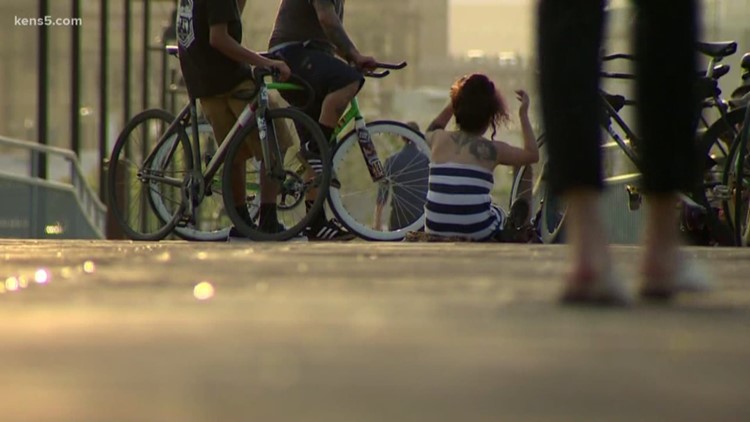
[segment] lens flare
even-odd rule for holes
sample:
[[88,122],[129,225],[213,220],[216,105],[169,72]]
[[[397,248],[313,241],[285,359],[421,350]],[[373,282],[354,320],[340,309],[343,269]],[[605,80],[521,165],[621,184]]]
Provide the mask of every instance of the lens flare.
[[203,281],[195,285],[193,292],[194,297],[199,300],[207,300],[213,298],[215,294],[215,290],[212,284],[206,281]]
[[38,284],[45,284],[49,282],[50,280],[49,272],[45,269],[41,268],[35,272],[34,279],[34,281]]
[[18,278],[11,276],[12,277],[8,277],[5,281],[5,289],[10,292],[14,292],[19,290],[20,288],[20,284]]
[[83,271],[88,274],[91,274],[95,272],[95,265],[93,261],[87,260],[89,261],[85,261],[83,265]]

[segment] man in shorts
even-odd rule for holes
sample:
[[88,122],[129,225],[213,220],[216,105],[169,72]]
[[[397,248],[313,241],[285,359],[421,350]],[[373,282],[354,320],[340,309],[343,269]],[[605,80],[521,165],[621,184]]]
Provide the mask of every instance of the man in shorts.
[[[177,15],[177,33],[181,69],[190,96],[199,100],[204,114],[212,126],[216,140],[222,143],[248,102],[234,97],[237,92],[255,91],[251,66],[258,66],[275,69],[283,81],[289,77],[291,69],[282,61],[268,59],[241,46],[242,32],[241,15],[247,0],[180,0]],[[262,155],[257,130],[251,134],[238,159],[231,163],[234,182],[232,186],[235,203],[244,204],[246,194],[244,189],[246,160],[254,156],[260,159]],[[279,186],[261,177],[261,189],[260,228],[265,231],[273,232],[281,229],[276,216],[276,196]],[[250,225],[254,225],[246,205],[242,205],[236,210]],[[290,146],[289,134],[279,133],[279,143],[284,150]],[[241,235],[232,227],[229,238]]]
[[[373,69],[377,62],[373,57],[361,54],[343,28],[344,0],[282,0],[278,12],[269,44],[269,51],[287,63],[293,72],[310,83],[315,92],[315,103],[304,111],[318,122],[325,137],[330,140],[339,119],[364,83],[363,70]],[[306,233],[310,240],[344,240],[353,238],[335,219],[327,221],[323,211],[312,222]],[[322,165],[319,154],[311,143],[304,144],[301,152],[313,169],[319,171]],[[285,98],[292,104],[303,103],[302,99],[296,98],[291,94],[285,94]]]

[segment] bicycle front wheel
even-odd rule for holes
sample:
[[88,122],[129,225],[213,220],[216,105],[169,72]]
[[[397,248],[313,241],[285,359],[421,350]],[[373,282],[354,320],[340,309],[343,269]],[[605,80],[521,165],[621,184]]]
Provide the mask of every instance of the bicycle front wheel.
[[[194,218],[189,222],[178,222],[173,231],[180,237],[186,240],[205,241],[212,241],[225,240],[228,235],[231,222],[224,209],[223,192],[221,180],[222,172],[221,166],[213,177],[207,181],[205,194],[200,203],[194,211]],[[201,123],[198,127],[198,133],[200,145],[201,159],[205,166],[209,163],[218,150],[218,143],[214,135],[211,125],[207,123]],[[160,196],[154,196],[152,203],[156,211],[166,219],[170,212],[169,204],[165,203]],[[172,147],[171,142],[166,142],[157,153],[157,159],[153,162],[160,165]],[[177,137],[170,138],[172,143],[177,141]],[[192,131],[188,136],[192,138]]]
[[109,163],[107,180],[109,209],[123,231],[132,240],[160,240],[170,233],[180,218],[184,209],[183,190],[185,175],[189,174],[192,167],[192,155],[186,134],[182,127],[178,126],[167,132],[175,116],[162,109],[150,109],[138,114],[128,123],[116,142]]
[[356,130],[349,133],[338,144],[333,154],[332,165],[336,180],[329,192],[329,203],[333,212],[346,228],[364,239],[378,241],[393,241],[402,240],[408,232],[422,229],[425,221],[424,210],[428,185],[430,149],[422,134],[401,123],[393,121],[378,121],[366,124],[374,147],[384,167],[386,178],[376,182],[372,180],[360,147]]
[[[316,213],[321,212],[327,195],[331,177],[331,166],[324,166],[320,173],[315,173],[299,152],[301,144],[308,141],[316,143],[323,162],[328,162],[330,155],[327,143],[317,123],[299,110],[288,108],[267,110],[266,121],[267,133],[274,134],[279,146],[286,138],[290,145],[286,150],[282,150],[280,160],[270,136],[266,150],[272,162],[279,164],[270,166],[275,173],[262,178],[268,164],[248,156],[246,144],[249,135],[258,130],[256,124],[248,125],[239,131],[231,141],[225,160],[222,180],[225,211],[238,231],[251,240],[262,241],[281,241],[290,239],[307,227]],[[278,225],[271,227],[262,221],[263,217],[262,207],[264,202],[262,192],[275,200],[268,203],[275,203]],[[238,210],[245,206],[252,221],[243,220]],[[264,188],[263,182],[270,183]],[[238,175],[237,170],[245,170]]]

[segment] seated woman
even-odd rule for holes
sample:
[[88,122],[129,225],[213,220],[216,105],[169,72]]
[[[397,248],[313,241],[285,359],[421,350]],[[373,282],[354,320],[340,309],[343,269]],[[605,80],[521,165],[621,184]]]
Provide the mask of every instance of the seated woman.
[[[431,147],[431,160],[427,201],[425,208],[426,220],[425,231],[429,234],[448,237],[460,237],[478,241],[500,241],[505,220],[504,211],[492,204],[490,192],[494,183],[493,171],[497,165],[520,166],[538,161],[539,155],[533,130],[528,117],[529,97],[525,91],[517,89],[516,94],[521,104],[519,114],[523,136],[523,148],[514,147],[504,142],[494,140],[498,125],[510,121],[508,109],[503,98],[489,78],[481,73],[461,77],[452,87],[450,93],[450,103],[444,108],[427,129],[426,138]],[[458,129],[454,131],[444,130],[453,115]],[[491,127],[493,132],[489,140],[483,136]]]

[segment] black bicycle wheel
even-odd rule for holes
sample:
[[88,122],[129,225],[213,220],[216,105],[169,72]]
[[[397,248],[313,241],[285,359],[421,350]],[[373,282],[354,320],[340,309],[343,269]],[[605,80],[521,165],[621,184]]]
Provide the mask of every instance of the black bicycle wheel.
[[[232,139],[225,160],[222,183],[226,187],[223,191],[225,210],[237,230],[249,239],[259,241],[280,241],[287,240],[295,236],[308,226],[312,218],[321,211],[327,197],[331,176],[331,167],[326,165],[319,174],[315,174],[298,152],[301,144],[310,140],[317,145],[324,163],[330,161],[330,155],[327,143],[317,123],[299,110],[288,108],[268,110],[266,114],[268,133],[273,133],[279,138],[288,137],[291,144],[280,159],[279,173],[272,179],[280,186],[275,201],[279,225],[271,230],[261,230],[261,214],[257,208],[262,202],[258,199],[261,195],[261,173],[266,169],[258,160],[246,157],[244,146],[249,135],[256,130],[256,124],[249,125],[241,129]],[[243,162],[245,166],[244,182],[241,195],[231,187],[235,186],[231,163]],[[250,215],[255,217],[253,221],[244,221],[237,210],[247,206]],[[271,154],[272,160],[277,159],[273,152],[275,148],[270,147],[267,151]],[[302,136],[312,136],[311,140]],[[238,198],[242,195],[242,203]]]
[[750,235],[750,229],[747,221],[750,216],[750,154],[748,154],[748,129],[750,129],[747,125],[750,120],[750,108],[743,108],[736,111],[745,111],[745,116],[738,129],[738,135],[732,145],[724,170],[722,181],[729,194],[722,203],[723,212],[728,216],[729,225],[732,229],[734,244],[738,246],[747,245]]
[[[186,133],[179,125],[167,134],[167,130],[175,118],[165,110],[151,109],[138,114],[128,123],[116,142],[109,162],[107,183],[109,210],[115,218],[125,235],[134,240],[161,240],[173,229],[180,217],[184,207],[182,187],[185,175],[189,174],[192,167],[192,154]],[[169,151],[162,154],[152,154],[158,147],[161,152],[167,145]]]
[[543,243],[559,243],[562,239],[562,226],[566,211],[559,197],[552,195],[547,186],[547,179],[549,175],[547,164],[548,159],[544,133],[537,140],[540,158],[537,163],[525,165],[515,169],[510,195],[509,207],[518,200],[526,200],[530,206],[530,213],[535,227]]
[[745,115],[745,108],[734,110],[728,113],[726,118],[721,118],[712,124],[698,141],[696,149],[701,175],[701,179],[692,192],[693,199],[707,210],[706,220],[712,241],[720,245],[731,246],[735,244],[731,228],[733,224],[731,217],[732,213],[726,212],[726,202],[730,196],[729,188],[726,183],[724,174],[728,164],[733,143],[738,134]]

